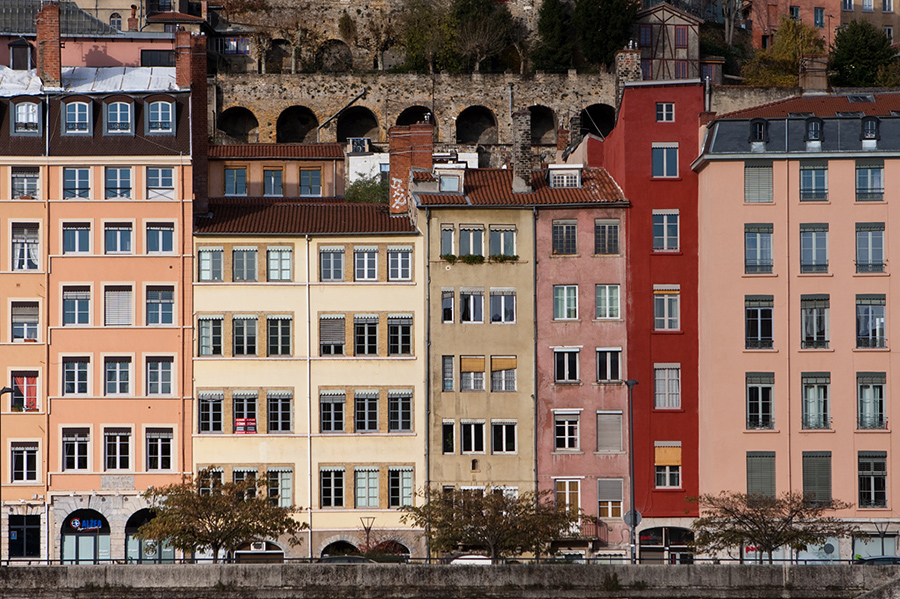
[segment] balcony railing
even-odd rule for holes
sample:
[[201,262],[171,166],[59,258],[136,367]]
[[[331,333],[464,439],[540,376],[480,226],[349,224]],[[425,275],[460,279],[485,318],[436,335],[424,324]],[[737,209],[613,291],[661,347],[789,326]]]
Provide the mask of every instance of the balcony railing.
[[749,274],[772,273],[773,269],[773,265],[771,261],[763,261],[745,260],[745,273]]
[[886,419],[883,415],[871,416],[858,415],[858,429],[863,430],[882,430],[887,428],[887,423]]
[[821,414],[810,415],[805,413],[802,417],[802,428],[808,430],[826,430],[831,428],[831,417],[827,415]]
[[599,541],[603,545],[607,544],[608,540],[608,527],[603,521],[597,521],[583,520],[573,524],[570,529],[562,534],[560,538],[569,539],[578,539]]
[[747,338],[745,342],[745,349],[773,349],[773,338]]
[[875,188],[865,189],[861,188],[856,190],[856,201],[860,202],[867,201],[883,201],[884,193],[883,188],[879,189]]
[[886,337],[868,336],[857,336],[857,348],[886,348]]
[[828,197],[828,193],[827,190],[820,190],[810,189],[806,190],[802,189],[800,191],[800,201],[827,201]]
[[802,273],[828,273],[828,262],[818,263],[814,262],[808,263],[801,262],[800,268]]
[[765,430],[774,429],[774,420],[771,415],[760,415],[758,416],[751,416],[747,418],[747,430]]
[[827,349],[829,346],[829,340],[825,339],[808,338],[801,340],[801,349]]
[[879,273],[884,272],[884,266],[885,266],[883,262],[868,262],[870,263],[856,262],[856,273]]

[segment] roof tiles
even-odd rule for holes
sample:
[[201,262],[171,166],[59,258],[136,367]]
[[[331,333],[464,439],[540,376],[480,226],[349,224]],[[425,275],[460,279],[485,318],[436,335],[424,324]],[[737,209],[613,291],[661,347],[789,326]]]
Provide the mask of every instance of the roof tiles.
[[[838,116],[838,113],[847,112],[861,113],[866,116],[891,116],[893,111],[900,111],[900,93],[862,93],[856,94],[795,97],[721,115],[716,118],[721,119],[782,118],[795,114],[811,113],[810,115],[824,118]],[[875,101],[850,101],[853,99],[866,99]]]
[[344,159],[344,145],[336,143],[304,144],[274,143],[261,143],[259,144],[238,144],[209,146],[209,158],[245,158],[249,159],[258,158],[326,159]]

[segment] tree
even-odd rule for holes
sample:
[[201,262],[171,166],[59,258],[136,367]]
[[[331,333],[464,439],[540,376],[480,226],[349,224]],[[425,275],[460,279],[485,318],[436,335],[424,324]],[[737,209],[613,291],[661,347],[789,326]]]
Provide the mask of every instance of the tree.
[[560,0],[544,0],[539,11],[537,26],[538,44],[534,52],[533,59],[536,68],[548,71],[562,71],[572,67],[575,42],[573,31],[572,18],[568,4]]
[[484,491],[431,489],[430,500],[422,504],[403,507],[402,521],[423,528],[433,549],[443,552],[453,551],[462,546],[475,546],[485,548],[495,562],[508,555],[525,551],[538,552],[551,541],[564,535],[574,524],[587,517],[577,510],[571,510],[556,504],[550,491],[530,492],[514,495],[503,489],[487,487]]
[[733,47],[733,41],[735,21],[743,8],[744,0],[721,0],[722,4],[722,10],[725,32],[725,42],[730,48]]
[[165,542],[177,549],[187,552],[210,550],[216,563],[220,550],[233,551],[243,544],[255,540],[285,536],[292,545],[299,545],[298,533],[308,527],[305,523],[300,523],[293,516],[300,508],[278,506],[268,494],[266,480],[250,478],[240,482],[221,482],[217,472],[210,468],[201,471],[194,480],[149,489],[143,494],[152,506],[153,518],[139,528],[137,535],[140,539],[154,543]]
[[446,5],[435,0],[405,0],[399,12],[399,21],[400,37],[406,52],[406,67],[415,70],[423,70],[427,67],[428,73],[434,73],[437,68],[447,68],[454,71],[457,63],[453,60],[456,29],[454,18]]
[[365,203],[388,204],[389,196],[389,188],[387,180],[377,175],[361,178],[348,185],[345,191],[345,198],[347,202],[356,203]]
[[736,549],[740,551],[747,545],[755,546],[759,552],[767,554],[771,564],[773,551],[781,547],[801,549],[811,544],[821,543],[831,537],[846,536],[856,531],[855,525],[833,517],[824,515],[826,509],[847,509],[853,505],[842,501],[834,500],[826,504],[812,501],[801,493],[787,492],[777,497],[724,491],[717,495],[707,494],[691,499],[699,504],[700,516],[692,525],[695,533],[694,545],[699,551],[714,552]]
[[800,61],[803,55],[821,54],[825,52],[824,42],[817,29],[798,21],[782,16],[773,44],[769,49],[757,51],[755,55],[744,67],[743,72],[746,85],[796,87],[799,83]]
[[453,5],[453,16],[459,26],[456,44],[460,54],[469,59],[474,72],[479,72],[482,62],[499,54],[510,45],[510,39],[514,29],[514,22],[508,7],[493,0],[456,0]]
[[840,28],[836,34],[831,54],[831,63],[834,73],[833,84],[837,86],[858,87],[870,87],[875,85],[879,67],[888,67],[894,61],[894,53],[887,37],[870,22],[859,20],[854,20],[844,27]]
[[617,51],[625,47],[630,37],[641,3],[634,0],[576,0],[574,14],[575,28],[581,53],[588,61],[596,64],[611,65]]

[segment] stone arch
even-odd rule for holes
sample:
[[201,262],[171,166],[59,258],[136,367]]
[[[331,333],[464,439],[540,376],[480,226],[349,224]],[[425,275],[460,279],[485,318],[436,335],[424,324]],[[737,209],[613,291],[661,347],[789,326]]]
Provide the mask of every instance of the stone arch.
[[484,106],[476,105],[464,109],[456,119],[456,143],[475,145],[482,144],[498,144],[498,132],[497,121],[492,111]]
[[329,72],[348,72],[353,70],[353,60],[352,51],[346,43],[337,39],[329,39],[319,49],[316,56],[316,64],[317,70]]
[[356,546],[345,540],[337,540],[325,546],[322,550],[320,556],[324,556],[328,555],[332,556],[339,555],[344,555],[359,554],[360,552]]
[[337,120],[337,141],[340,143],[346,142],[349,138],[355,138],[368,137],[375,141],[379,141],[379,124],[376,115],[368,108],[361,106],[352,106],[341,113]]
[[174,549],[166,543],[155,548],[151,542],[142,541],[135,536],[141,526],[153,518],[153,514],[149,508],[144,508],[136,511],[128,519],[125,526],[125,555],[128,562],[139,563],[174,563],[175,555]]
[[110,559],[110,525],[105,516],[96,510],[88,508],[81,508],[73,511],[66,516],[60,529],[61,541],[61,558],[64,564],[93,563],[100,563]]
[[392,539],[390,540],[386,540],[379,543],[373,548],[373,551],[379,553],[393,555],[411,555],[411,552],[409,548],[401,542]]
[[279,115],[276,126],[276,141],[280,143],[316,143],[316,132],[319,125],[318,118],[312,110],[305,106],[296,105],[287,108]]
[[528,107],[531,114],[531,141],[532,145],[555,145],[557,140],[557,119],[553,110],[547,106],[539,105],[535,105]]
[[591,133],[605,137],[614,128],[616,121],[616,112],[614,107],[607,104],[593,104],[581,110],[581,127],[584,134]]
[[398,116],[396,120],[396,125],[401,126],[405,126],[428,121],[433,127],[434,135],[434,139],[438,140],[438,122],[430,108],[419,105],[415,105],[404,109]]
[[270,74],[291,73],[291,63],[290,59],[293,51],[291,43],[284,39],[274,39],[266,51],[265,59],[266,61],[266,73]]
[[257,119],[253,113],[248,109],[243,107],[233,107],[226,110],[219,116],[217,128],[230,137],[239,142],[244,143],[254,143],[258,141],[259,133],[259,124]]

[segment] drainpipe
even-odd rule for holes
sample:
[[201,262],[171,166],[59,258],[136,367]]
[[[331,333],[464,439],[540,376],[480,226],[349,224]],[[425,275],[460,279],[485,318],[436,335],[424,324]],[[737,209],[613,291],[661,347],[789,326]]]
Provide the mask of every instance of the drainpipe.
[[308,460],[307,509],[309,517],[308,557],[312,559],[313,555],[312,541],[313,527],[312,495],[313,481],[313,466],[311,440],[312,436],[311,375],[311,335],[310,278],[310,238],[308,233],[305,237],[306,243],[306,304],[306,368],[307,388],[306,393],[307,415],[307,450]]
[[50,511],[50,500],[49,489],[50,485],[49,450],[50,418],[50,400],[49,385],[50,363],[50,346],[51,338],[49,298],[50,292],[50,262],[49,241],[50,207],[48,190],[49,176],[49,129],[47,125],[49,118],[49,95],[45,92],[43,105],[45,146],[44,161],[41,177],[41,191],[44,195],[46,221],[44,226],[45,234],[45,249],[47,256],[44,266],[44,299],[43,306],[44,320],[43,320],[45,363],[43,392],[46,398],[44,409],[45,413],[45,445],[42,458],[45,513],[44,520],[44,526],[46,530],[46,540],[45,544],[48,560],[52,559],[51,542],[51,528],[49,523]]
[[532,396],[533,408],[533,447],[534,455],[533,466],[535,487],[535,491],[538,491],[538,370],[537,366],[538,352],[538,341],[537,328],[538,324],[537,313],[537,250],[536,235],[538,215],[536,207],[532,207],[533,215],[532,241],[533,243],[533,267],[532,280],[534,284],[532,289],[533,293],[533,355],[534,356],[532,368],[533,382],[533,388],[534,392]]
[[[430,491],[431,479],[430,475],[431,453],[430,449],[431,435],[431,418],[432,414],[431,405],[431,377],[428,371],[430,369],[431,343],[430,298],[430,264],[431,248],[430,244],[431,232],[430,209],[425,208],[426,231],[425,244],[426,256],[425,305],[426,338],[425,349],[426,353],[425,358],[426,369],[425,384],[426,420],[425,431],[425,502],[430,501]],[[431,554],[431,543],[426,534],[426,555],[430,564]]]

